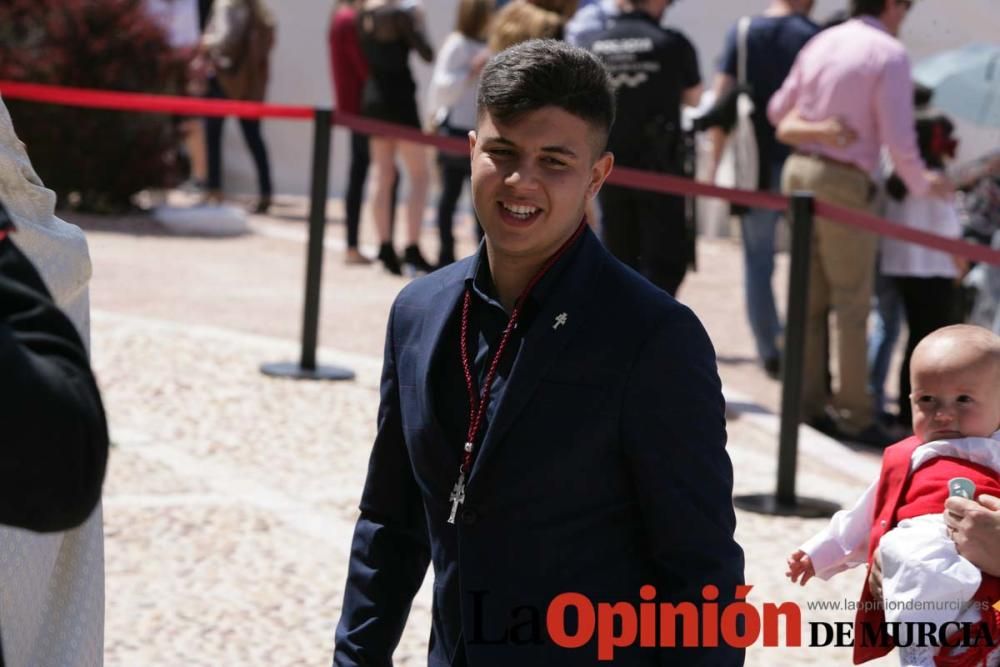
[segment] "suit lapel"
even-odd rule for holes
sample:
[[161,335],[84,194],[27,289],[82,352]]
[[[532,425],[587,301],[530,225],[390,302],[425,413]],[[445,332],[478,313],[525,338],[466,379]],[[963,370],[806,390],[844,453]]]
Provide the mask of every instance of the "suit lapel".
[[[469,477],[472,482],[532,396],[538,383],[571,339],[585,327],[585,321],[592,307],[597,278],[603,265],[602,258],[603,248],[590,230],[586,230],[581,241],[582,247],[558,279],[558,283],[547,297],[526,335],[494,418],[489,425]],[[554,328],[559,314],[566,314],[565,323]]]
[[423,323],[419,349],[428,351],[420,357],[417,369],[417,379],[421,387],[418,398],[421,415],[421,423],[428,425],[429,445],[437,456],[446,455],[449,461],[453,458],[457,467],[459,459],[461,443],[448,443],[438,418],[432,384],[431,371],[440,354],[444,354],[449,351],[440,349],[444,330],[460,305],[464,284],[464,274],[456,274],[455,279],[442,283],[438,292],[431,299]]

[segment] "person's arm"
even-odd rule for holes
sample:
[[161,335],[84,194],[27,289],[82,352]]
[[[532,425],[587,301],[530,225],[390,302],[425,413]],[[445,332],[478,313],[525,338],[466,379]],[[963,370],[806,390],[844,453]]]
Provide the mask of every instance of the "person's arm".
[[794,109],[785,115],[776,128],[776,136],[779,141],[791,146],[798,146],[804,144],[823,144],[834,147],[842,148],[850,145],[856,141],[857,136],[853,129],[846,125],[839,118],[830,118],[818,121],[809,121],[804,119]]
[[[623,400],[621,427],[624,449],[634,480],[636,500],[642,519],[649,560],[653,564],[659,600],[676,604],[685,601],[700,604],[704,585],[718,587],[720,607],[732,602],[744,579],[744,556],[734,538],[735,518],[732,502],[733,470],[726,448],[725,407],[713,347],[701,323],[689,309],[678,305],[665,324],[652,331],[637,353]],[[724,646],[718,648],[671,652],[668,664],[726,666],[743,664],[743,651]]]
[[887,148],[892,159],[896,172],[906,185],[910,193],[918,197],[928,196],[947,197],[953,194],[954,188],[950,180],[942,173],[929,170],[920,155],[914,121],[912,83],[909,61],[904,52],[887,60],[875,90],[874,111],[880,139]]
[[876,484],[872,483],[866,490],[851,509],[837,512],[824,530],[805,542],[789,561],[790,571],[795,572],[794,562],[807,564],[812,570],[800,574],[808,574],[801,582],[803,586],[813,575],[825,580],[838,573],[866,562],[876,493]]
[[412,602],[425,575],[430,559],[430,551],[423,501],[414,477],[405,445],[401,417],[393,331],[396,307],[394,306],[388,323],[377,431],[360,506],[361,512],[354,534],[341,617],[336,630],[333,663],[335,667],[391,666],[393,653],[402,635]]
[[802,68],[801,63],[804,55],[809,49],[808,43],[799,53],[788,75],[780,88],[771,98],[767,107],[767,116],[773,126],[778,127],[785,116],[797,107],[802,84]]
[[[720,125],[713,125],[706,130],[709,141],[710,151],[710,157],[713,175],[715,168],[718,164],[725,146],[727,137],[727,133]],[[714,99],[717,101],[725,99],[726,95],[735,87],[736,78],[724,72],[720,71],[715,77],[713,87]]]
[[401,31],[405,40],[418,54],[425,62],[431,63],[434,58],[434,53],[424,29],[423,10],[419,7],[415,7],[399,14]]
[[[719,69],[714,78],[713,89],[715,103],[716,107],[724,100],[728,100],[728,95],[736,86],[738,74],[737,27],[733,26],[727,33],[723,53],[719,63]],[[709,142],[711,174],[711,181],[715,179],[715,173],[723,152],[731,123],[725,127],[715,124],[708,127],[706,131]],[[735,98],[729,102],[733,108],[733,123],[735,120]]]
[[946,502],[944,515],[945,521],[951,531],[959,553],[987,574],[1000,577],[1000,498],[984,494],[976,502],[958,497],[951,497]]
[[685,37],[682,41],[682,50],[680,62],[683,89],[682,98],[682,105],[697,107],[699,103],[703,90],[697,52],[693,44]]
[[441,108],[449,108],[457,102],[467,87],[473,84],[476,78],[473,72],[473,65],[474,59],[464,57],[462,40],[456,34],[452,34],[445,41],[438,53],[428,90],[429,112],[434,113]]
[[361,47],[356,19],[348,28],[343,31],[345,43],[345,47],[344,51],[350,66],[352,72],[362,81],[367,80],[369,66]]
[[328,41],[331,69],[334,74],[335,83],[338,62],[341,66],[342,71],[349,71],[360,80],[364,80],[367,76],[367,63],[361,50],[357,28],[356,20],[349,20],[342,16],[338,16],[339,11],[335,11],[331,21],[328,36]]
[[63,531],[79,525],[89,517],[100,498],[109,445],[105,415],[84,347],[72,323],[53,303],[37,271],[11,240],[0,240],[0,397],[0,472],[0,523],[41,532]]

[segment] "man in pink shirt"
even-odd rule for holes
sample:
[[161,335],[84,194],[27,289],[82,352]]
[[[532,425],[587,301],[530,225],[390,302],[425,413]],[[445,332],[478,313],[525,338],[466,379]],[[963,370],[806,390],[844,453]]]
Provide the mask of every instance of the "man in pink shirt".
[[[801,51],[787,79],[768,104],[768,117],[776,127],[793,111],[804,121],[801,132],[780,132],[779,138],[795,145],[796,152],[785,163],[781,184],[784,192],[810,190],[821,200],[858,209],[868,209],[875,188],[870,177],[879,168],[882,146],[887,147],[897,171],[913,194],[948,196],[952,188],[946,178],[928,171],[919,154],[914,128],[913,89],[908,55],[896,36],[911,6],[912,0],[852,0],[852,19],[817,35]],[[837,436],[874,445],[889,445],[893,440],[873,421],[873,406],[867,391],[866,328],[872,291],[878,237],[848,226],[818,217],[812,249],[804,374],[803,415],[806,421]],[[830,308],[836,313],[839,369],[833,416],[827,414],[826,356],[828,336],[827,313]],[[839,131],[821,132],[814,129],[830,126],[815,121],[829,121]]]

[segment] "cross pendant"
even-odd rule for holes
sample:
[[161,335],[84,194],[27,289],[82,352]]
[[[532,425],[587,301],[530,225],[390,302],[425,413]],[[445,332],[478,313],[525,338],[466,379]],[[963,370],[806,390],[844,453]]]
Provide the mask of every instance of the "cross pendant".
[[450,514],[447,522],[450,524],[455,524],[458,506],[464,502],[465,498],[465,488],[464,490],[465,476],[464,471],[460,471],[459,477],[449,497],[452,504]]

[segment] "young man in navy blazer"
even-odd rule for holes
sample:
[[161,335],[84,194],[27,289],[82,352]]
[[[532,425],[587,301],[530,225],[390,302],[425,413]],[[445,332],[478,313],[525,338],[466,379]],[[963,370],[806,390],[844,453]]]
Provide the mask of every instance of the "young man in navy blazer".
[[[356,528],[342,614],[336,633],[335,666],[388,665],[429,562],[435,575],[429,666],[593,665],[597,661],[601,627],[588,627],[586,610],[554,613],[549,604],[562,593],[577,593],[594,603],[646,604],[655,588],[655,603],[706,602],[706,587],[718,589],[719,613],[743,582],[743,553],[733,538],[732,467],[725,449],[724,405],[713,347],[694,313],[612,257],[584,223],[584,211],[612,169],[613,156],[605,150],[615,102],[602,64],[587,52],[553,41],[531,41],[497,54],[484,69],[478,99],[478,127],[470,136],[474,203],[486,237],[477,254],[407,285],[392,307],[387,333],[378,426]],[[618,635],[614,665],[742,665],[743,651],[727,647],[651,648],[618,622],[604,632]]]

